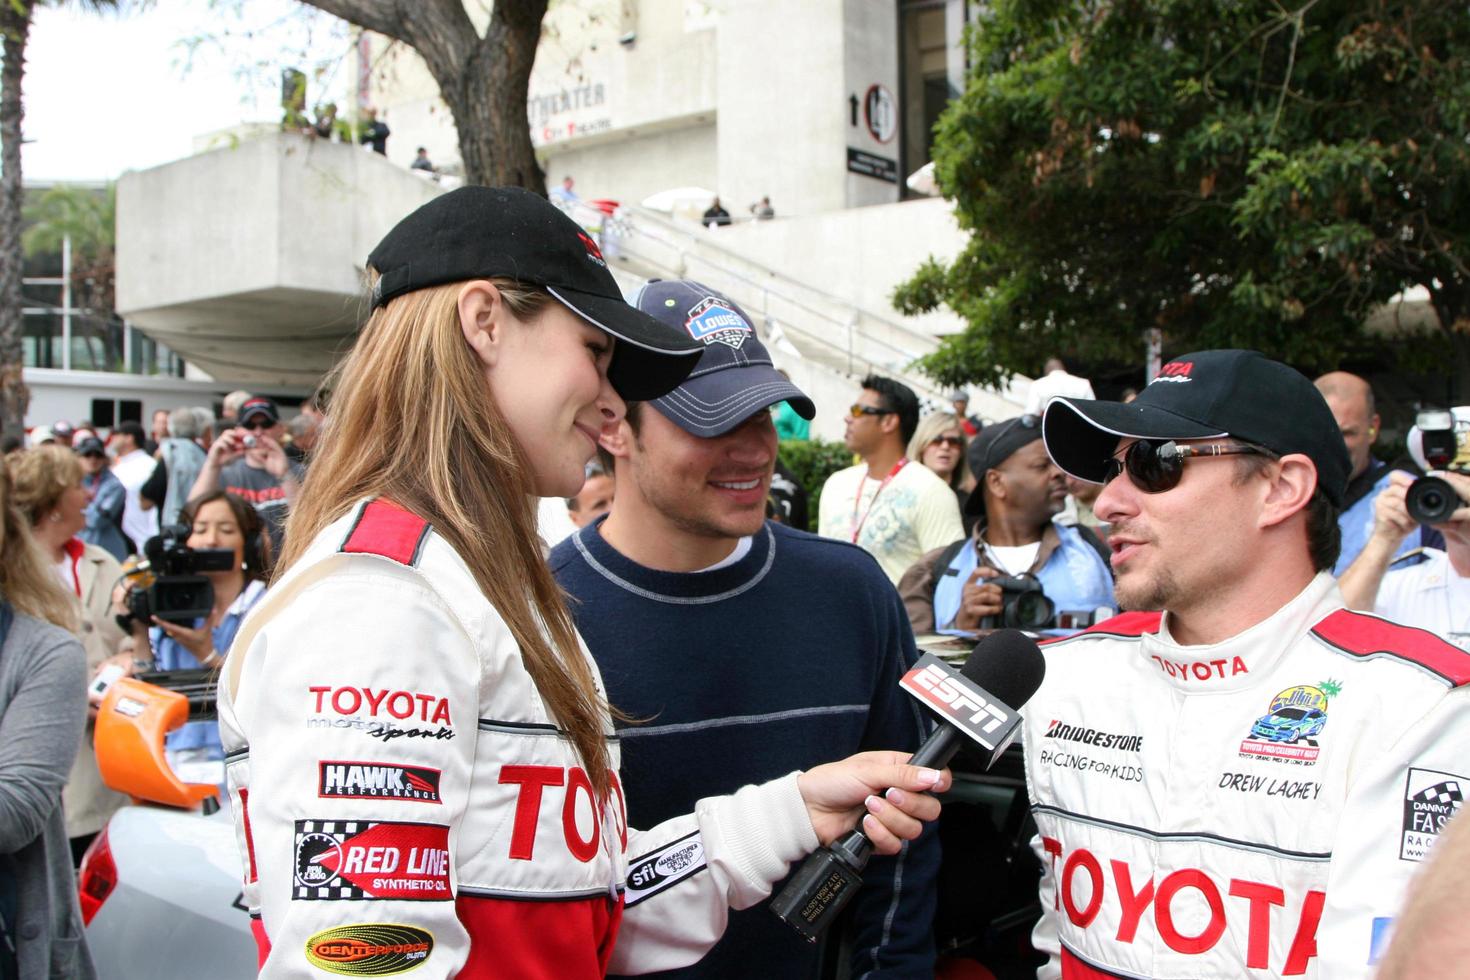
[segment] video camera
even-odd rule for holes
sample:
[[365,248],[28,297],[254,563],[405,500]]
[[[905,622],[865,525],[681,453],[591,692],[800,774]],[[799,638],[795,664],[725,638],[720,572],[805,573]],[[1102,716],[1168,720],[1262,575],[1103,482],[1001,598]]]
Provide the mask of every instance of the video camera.
[[231,549],[193,549],[186,544],[191,531],[187,525],[169,525],[144,544],[144,560],[127,572],[129,588],[126,601],[128,614],[117,618],[126,633],[134,620],[150,624],[153,617],[176,623],[189,623],[210,613],[214,603],[214,589],[205,572],[232,570],[235,563],[235,552]]
[[[1470,475],[1470,408],[1457,408],[1452,410],[1434,409],[1420,411],[1408,437],[1410,453],[1418,464],[1425,469],[1449,470]],[[1435,524],[1447,522],[1456,509],[1470,503],[1461,499],[1452,485],[1441,478],[1426,476],[1415,480],[1408,488],[1405,501],[1409,515],[1421,524]]]
[[1034,631],[1050,628],[1054,622],[1056,611],[1054,603],[1045,595],[1041,582],[1033,575],[1029,573],[1015,576],[1003,575],[984,580],[984,584],[1000,586],[1002,593],[1002,610],[1000,614],[983,617],[979,628],[985,630],[1007,628]]

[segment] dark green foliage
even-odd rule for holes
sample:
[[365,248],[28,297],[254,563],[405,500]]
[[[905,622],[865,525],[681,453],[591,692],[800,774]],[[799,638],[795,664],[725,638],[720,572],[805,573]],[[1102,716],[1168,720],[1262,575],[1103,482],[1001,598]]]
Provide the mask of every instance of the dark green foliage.
[[812,439],[808,440],[784,440],[779,445],[779,458],[795,475],[808,494],[808,531],[817,532],[819,499],[823,485],[830,475],[854,464],[853,452],[842,443]]
[[971,241],[951,265],[930,261],[894,294],[895,307],[915,313],[945,302],[970,323],[922,365],[941,382],[996,381],[1012,371],[1033,374],[1054,353],[1094,361],[1140,361],[1146,330],[1162,329],[1167,354],[1208,347],[1252,346],[1308,369],[1334,368],[1349,349],[1364,347],[1361,324],[1368,313],[1408,286],[1424,286],[1443,327],[1429,338],[1396,347],[1432,351],[1441,365],[1457,362],[1462,395],[1470,379],[1470,73],[1470,12],[1464,5],[1408,0],[1123,0],[998,0],[972,34],[974,76],[941,120],[935,146],[937,176]]

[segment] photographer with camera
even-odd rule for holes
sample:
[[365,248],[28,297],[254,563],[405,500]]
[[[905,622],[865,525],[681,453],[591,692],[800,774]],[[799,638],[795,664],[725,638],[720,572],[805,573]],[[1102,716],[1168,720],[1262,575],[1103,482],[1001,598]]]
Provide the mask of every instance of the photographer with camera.
[[[1447,412],[1424,412],[1409,436],[1410,451],[1420,465],[1435,472],[1417,480],[1408,473],[1396,472],[1375,501],[1373,532],[1359,555],[1338,581],[1348,607],[1368,611],[1439,634],[1464,649],[1470,650],[1470,406]],[[1443,534],[1445,549],[1421,548],[1401,553],[1402,542],[1422,527],[1432,527]]]
[[[215,491],[187,503],[180,514],[182,526],[170,528],[144,546],[153,580],[145,586],[134,573],[121,596],[115,595],[115,609],[134,637],[140,659],[147,659],[143,651],[151,649],[155,670],[182,670],[220,667],[241,622],[266,591],[269,548],[260,516],[245,500],[224,491]],[[223,758],[216,721],[190,722],[168,735],[166,745],[170,761],[185,779],[190,763],[213,763]],[[217,772],[197,781],[216,781]]]
[[234,494],[253,506],[263,521],[275,550],[280,550],[289,502],[294,498],[304,476],[301,466],[289,459],[281,444],[285,431],[276,405],[269,397],[249,397],[239,408],[238,427],[223,431],[211,445],[198,476],[188,494],[190,500],[220,490]]
[[966,504],[966,513],[977,518],[974,535],[928,553],[906,571],[898,586],[915,633],[962,632],[1008,627],[1065,635],[1112,615],[1115,607],[1107,550],[1091,528],[1059,525],[1052,520],[1065,509],[1065,477],[1047,455],[1038,416],[1025,415],[986,427],[968,446],[967,459],[977,483]]

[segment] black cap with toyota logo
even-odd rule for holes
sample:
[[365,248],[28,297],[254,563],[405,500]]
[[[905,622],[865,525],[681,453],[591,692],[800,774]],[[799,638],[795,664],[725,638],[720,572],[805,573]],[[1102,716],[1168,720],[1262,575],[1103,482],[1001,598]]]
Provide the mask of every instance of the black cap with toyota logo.
[[1162,367],[1160,374],[1129,404],[1057,397],[1047,405],[1043,420],[1043,433],[1049,455],[1061,469],[1080,480],[1102,483],[1106,463],[1121,439],[1180,440],[1232,437],[1264,447],[1279,455],[1304,454],[1315,464],[1319,486],[1334,505],[1342,506],[1351,466],[1343,438],[1327,403],[1311,381],[1293,368],[1250,350],[1209,350],[1179,356]]

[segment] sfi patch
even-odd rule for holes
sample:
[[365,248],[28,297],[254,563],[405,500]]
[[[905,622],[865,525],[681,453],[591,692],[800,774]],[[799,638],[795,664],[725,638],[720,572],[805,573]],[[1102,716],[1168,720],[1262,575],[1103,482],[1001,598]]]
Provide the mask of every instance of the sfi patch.
[[292,899],[307,901],[389,899],[417,901],[447,901],[452,899],[449,870],[448,826],[436,824],[393,822],[299,820],[295,822],[295,870]]
[[311,964],[330,973],[358,977],[380,977],[406,973],[417,968],[427,961],[434,947],[434,934],[416,927],[394,923],[363,923],[335,927],[315,933],[306,941],[305,954]]
[[1423,860],[1437,841],[1449,820],[1459,811],[1464,801],[1464,789],[1470,782],[1463,777],[1455,774],[1410,767],[1406,779],[1400,855],[1401,860],[1418,862]]
[[440,790],[441,770],[430,767],[331,760],[319,762],[319,798],[388,799],[441,804]]
[[688,311],[685,325],[691,337],[706,344],[721,343],[738,350],[753,331],[745,318],[716,297],[707,297]]
[[700,835],[696,832],[632,861],[626,878],[625,907],[631,907],[673,886],[706,868],[706,858]]

